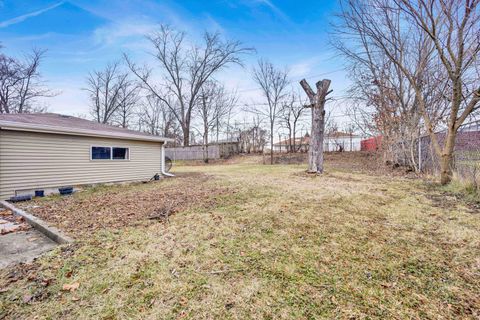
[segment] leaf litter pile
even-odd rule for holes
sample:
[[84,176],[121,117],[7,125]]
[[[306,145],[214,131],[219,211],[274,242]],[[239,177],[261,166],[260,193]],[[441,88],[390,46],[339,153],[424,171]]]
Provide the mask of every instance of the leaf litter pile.
[[198,173],[191,174],[184,174],[172,179],[168,179],[144,184],[140,183],[123,185],[106,186],[88,189],[66,197],[53,197],[34,201],[22,205],[22,208],[36,216],[54,225],[69,234],[77,238],[88,235],[92,232],[103,229],[117,229],[129,226],[139,225],[156,221],[168,221],[168,217],[175,213],[195,207],[212,207],[221,199],[222,195],[228,195],[234,191],[214,184],[211,176]]
[[9,210],[0,208],[0,235],[21,231],[25,231],[31,229],[30,225],[26,223],[22,217],[16,216]]

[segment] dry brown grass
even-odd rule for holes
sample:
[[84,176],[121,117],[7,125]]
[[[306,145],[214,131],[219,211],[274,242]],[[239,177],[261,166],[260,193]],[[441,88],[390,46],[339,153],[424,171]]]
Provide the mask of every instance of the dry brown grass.
[[[188,188],[229,189],[228,193],[218,197],[213,205],[204,206],[199,202],[173,215],[168,223],[155,222],[113,230],[101,230],[81,239],[76,247],[54,251],[13,282],[4,271],[1,282],[0,314],[8,318],[116,319],[125,318],[152,319],[203,319],[316,319],[320,318],[365,319],[474,319],[480,317],[480,215],[457,201],[446,208],[437,205],[431,196],[439,193],[428,189],[419,181],[380,176],[329,167],[323,177],[304,174],[304,165],[286,165],[266,166],[239,163],[227,165],[187,166],[175,169],[185,173],[201,173],[210,179]],[[77,282],[81,285],[73,292],[62,291],[62,285]],[[164,182],[164,188],[179,182],[173,179]],[[23,303],[26,294],[35,297]]]

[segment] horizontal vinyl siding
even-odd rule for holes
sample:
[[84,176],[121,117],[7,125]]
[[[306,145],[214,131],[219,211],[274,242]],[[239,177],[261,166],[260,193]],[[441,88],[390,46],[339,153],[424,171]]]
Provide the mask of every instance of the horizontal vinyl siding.
[[[157,142],[148,142],[127,140],[61,135],[55,134],[0,130],[0,199],[5,199],[15,195],[15,191],[21,191],[42,188],[56,188],[61,186],[149,179],[161,170],[160,148],[161,144]],[[90,146],[102,146],[129,147],[130,160],[90,160]]]

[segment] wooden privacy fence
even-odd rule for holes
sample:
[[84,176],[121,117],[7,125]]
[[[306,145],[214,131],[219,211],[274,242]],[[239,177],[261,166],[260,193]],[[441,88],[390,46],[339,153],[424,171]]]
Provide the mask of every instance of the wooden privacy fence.
[[[166,148],[165,151],[165,155],[173,160],[204,160],[206,155],[206,147],[201,145],[199,146],[180,147]],[[208,159],[212,159],[227,158],[232,155],[239,153],[238,143],[222,143],[220,144],[213,144],[208,146]]]

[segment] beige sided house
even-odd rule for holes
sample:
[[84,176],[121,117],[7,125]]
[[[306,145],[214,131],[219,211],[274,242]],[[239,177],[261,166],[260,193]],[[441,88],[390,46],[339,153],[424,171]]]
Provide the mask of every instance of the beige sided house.
[[34,190],[46,190],[66,186],[100,183],[143,180],[148,180],[156,174],[166,174],[164,170],[164,145],[169,139],[98,123],[74,117],[48,113],[46,114],[0,114],[0,199],[4,200],[16,195],[32,194]]

